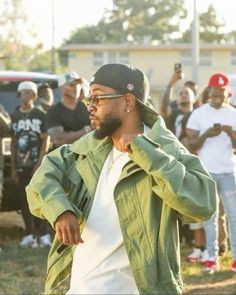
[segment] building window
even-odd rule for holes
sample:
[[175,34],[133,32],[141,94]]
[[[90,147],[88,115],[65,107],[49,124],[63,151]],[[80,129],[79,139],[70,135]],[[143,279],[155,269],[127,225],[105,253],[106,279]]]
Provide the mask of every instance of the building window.
[[[199,61],[199,65],[204,66],[210,66],[211,64],[211,52],[209,51],[202,51],[200,52]],[[180,59],[182,64],[186,66],[191,66],[192,64],[192,56],[191,51],[182,51],[181,54]],[[236,59],[235,60],[236,62]]]
[[124,51],[123,51],[119,53],[119,59],[120,61],[119,60],[120,63],[129,64],[129,53]]
[[93,63],[94,67],[99,67],[107,63],[124,63],[128,64],[129,62],[129,53],[125,51],[120,51],[122,52],[116,51],[97,51],[93,53]]
[[69,52],[69,59],[75,59],[76,58],[76,54],[72,52]]
[[93,65],[96,67],[100,67],[103,63],[103,53],[101,52],[94,52],[93,55]]
[[192,56],[190,51],[184,51],[180,53],[180,62],[185,66],[191,66],[192,64]]
[[211,64],[211,52],[209,51],[201,51],[200,54],[199,64],[203,66],[210,66]]
[[230,54],[230,63],[233,67],[234,66],[236,65],[236,51],[231,51]]

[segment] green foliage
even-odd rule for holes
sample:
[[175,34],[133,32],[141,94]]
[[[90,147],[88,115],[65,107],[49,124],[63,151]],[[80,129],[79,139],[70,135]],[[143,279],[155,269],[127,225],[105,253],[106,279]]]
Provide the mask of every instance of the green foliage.
[[[58,73],[60,73],[64,71],[65,70],[65,66],[62,65],[60,61],[58,51],[57,53],[57,49],[53,55],[53,53],[50,49],[49,51],[42,52],[35,54],[35,55],[31,62],[29,66],[29,70],[31,71],[46,72],[50,72],[54,73],[55,71]],[[52,63],[54,59],[54,64],[52,64]]]
[[[94,26],[86,26],[73,31],[70,37],[66,40],[65,44],[107,43],[128,43],[137,44],[142,43],[155,44],[171,42],[191,42],[191,36],[192,24],[184,31],[180,32],[180,25],[187,15],[183,0],[113,0],[113,8],[105,12],[101,20]],[[200,41],[203,43],[221,43],[230,41],[233,42],[236,40],[236,31],[230,32],[226,34],[223,31],[224,25],[224,21],[219,21],[217,17],[216,11],[213,5],[209,5],[208,10],[199,15],[199,26]]]
[[184,8],[184,0],[113,0],[113,8],[109,11],[107,11],[97,25],[84,27],[74,31],[69,39],[66,43],[69,44],[76,43],[80,44],[87,43],[113,43],[130,42],[135,43],[142,42],[146,40],[151,40],[157,42],[157,43],[164,42],[171,40],[171,34],[179,31],[180,20],[186,17],[186,11]]
[[0,47],[1,57],[4,58],[5,66],[7,70],[43,71],[48,72],[52,71],[52,67],[56,70],[61,70],[62,68],[57,52],[55,52],[55,61],[56,69],[52,65],[52,54],[50,51],[46,52],[42,51],[43,44],[35,42],[35,46],[32,47],[24,44],[23,40],[23,36],[27,35],[33,38],[37,39],[37,34],[31,30],[31,26],[28,21],[23,4],[24,4],[22,0],[5,0],[1,2],[0,13],[0,25],[3,32],[0,37]]
[[[224,21],[219,21],[217,18],[217,14],[215,9],[213,5],[209,5],[208,10],[205,12],[199,15],[199,37],[201,42],[204,43],[220,43],[231,40],[230,39],[230,35],[225,35],[223,32],[223,28],[225,24]],[[191,36],[192,24],[189,29],[188,29],[184,32],[183,37],[181,41],[186,42],[191,42]]]
[[103,39],[103,30],[101,27],[101,25],[95,26],[89,26],[87,25],[71,33],[71,35],[69,39],[65,41],[68,44],[75,44],[77,43],[82,44],[86,44],[93,43],[91,44],[101,43]]
[[[113,8],[105,11],[103,16],[97,25],[88,25],[74,30],[63,44],[86,44],[119,43],[142,44],[155,44],[175,42],[191,42],[191,26],[182,32],[180,31],[181,23],[187,17],[187,12],[184,6],[184,0],[113,0]],[[53,71],[58,72],[63,71],[66,64],[60,51],[60,59],[56,50],[54,56],[52,51],[42,51],[43,46],[35,41],[35,46],[31,47],[24,44],[22,37],[27,34],[37,39],[37,34],[31,31],[31,27],[25,14],[22,0],[2,0],[0,10],[0,24],[2,33],[0,36],[0,47],[1,57],[5,58],[6,69],[19,70]],[[236,31],[228,32],[227,34],[223,32],[224,22],[218,20],[215,8],[209,4],[208,10],[199,15],[199,23],[200,41],[203,43],[221,43],[230,42],[232,43],[236,41]]]

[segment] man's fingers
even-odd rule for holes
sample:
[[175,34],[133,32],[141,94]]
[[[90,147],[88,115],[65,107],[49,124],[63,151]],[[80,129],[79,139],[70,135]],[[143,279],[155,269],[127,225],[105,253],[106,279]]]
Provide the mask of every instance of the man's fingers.
[[79,227],[78,220],[74,213],[70,211],[65,211],[65,212],[61,214],[58,218],[55,223],[56,237],[59,242],[64,244],[66,245],[70,245],[82,243],[84,242],[80,235],[80,231]]
[[66,245],[70,244],[68,233],[66,229],[65,228],[62,232],[62,243]]
[[56,228],[56,238],[61,244],[62,242],[62,234],[60,230],[61,229]]
[[65,244],[65,245],[74,244],[84,243],[83,239],[81,238],[79,229],[78,225],[69,227],[62,228],[64,229],[57,228],[56,231],[56,237],[59,242]]
[[82,243],[84,242],[82,238],[81,237],[80,232],[78,224],[76,227],[74,227],[72,238],[73,239],[73,243],[76,244]]
[[67,229],[68,238],[69,240],[69,244],[78,244],[79,242],[79,230],[77,222],[76,224],[72,225],[71,226],[71,227]]

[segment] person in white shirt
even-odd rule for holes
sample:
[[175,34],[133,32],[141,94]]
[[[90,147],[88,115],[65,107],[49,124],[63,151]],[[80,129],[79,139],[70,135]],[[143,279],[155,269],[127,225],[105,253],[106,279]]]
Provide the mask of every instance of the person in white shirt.
[[[229,81],[227,76],[223,73],[215,73],[210,77],[208,85],[210,87],[209,94],[209,102],[194,110],[187,123],[187,134],[191,148],[196,151],[198,151],[198,155],[217,184],[218,192],[222,202],[228,223],[229,240],[232,258],[232,270],[236,272],[236,178],[234,170],[234,150],[236,147],[236,109],[227,103],[229,87]],[[209,255],[208,259],[204,261],[204,266],[202,270],[212,272],[219,269],[218,258],[218,227],[217,220],[219,212],[219,207],[215,215],[209,220],[204,222],[204,226],[206,237],[206,244]]]

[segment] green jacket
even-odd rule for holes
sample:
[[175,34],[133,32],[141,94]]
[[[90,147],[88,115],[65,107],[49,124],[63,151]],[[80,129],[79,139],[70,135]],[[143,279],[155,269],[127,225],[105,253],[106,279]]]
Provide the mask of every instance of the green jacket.
[[[164,125],[163,120],[159,115],[152,115],[143,122],[152,129],[145,135],[137,136],[131,144],[132,152],[129,156],[130,160],[123,169],[114,191],[114,198],[117,209],[124,242],[137,288],[141,294],[182,294],[182,283],[180,271],[180,250],[177,217],[187,223],[192,222],[200,222],[210,218],[216,208],[216,186],[197,156],[190,154]],[[41,165],[36,172],[26,189],[30,210],[36,216],[47,219],[53,225],[58,216],[68,209],[72,211],[78,216],[81,232],[83,229],[91,208],[99,176],[106,158],[112,147],[110,138],[99,140],[94,139],[92,132],[70,145],[64,145],[45,156]],[[55,238],[48,257],[48,263],[45,290],[47,294],[54,292],[59,284],[70,274],[73,255],[76,246],[70,246],[60,253],[56,252],[60,245]]]

